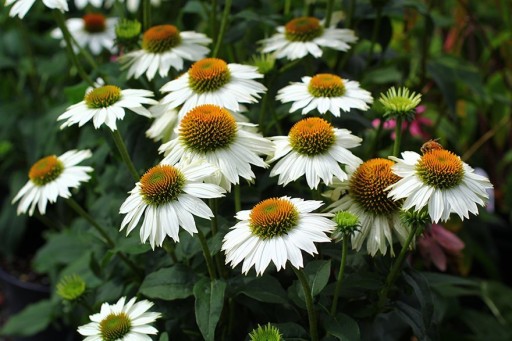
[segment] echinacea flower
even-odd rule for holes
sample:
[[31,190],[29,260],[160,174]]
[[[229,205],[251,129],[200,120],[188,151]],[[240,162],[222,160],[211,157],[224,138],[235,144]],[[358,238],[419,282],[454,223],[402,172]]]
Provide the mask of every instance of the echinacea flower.
[[168,106],[170,109],[182,106],[179,112],[180,118],[195,107],[204,104],[212,104],[223,107],[232,111],[240,112],[240,103],[255,103],[260,98],[259,94],[266,91],[266,87],[253,80],[264,76],[258,72],[256,67],[232,63],[229,64],[220,59],[214,58],[207,58],[196,62],[190,68],[188,72],[173,80],[165,84],[161,89],[162,92],[170,92],[161,101],[160,103]]
[[354,171],[350,171],[348,180],[342,182],[339,187],[346,192],[341,198],[328,207],[331,212],[347,211],[359,217],[360,229],[355,231],[352,235],[352,247],[356,250],[360,250],[365,241],[368,253],[373,257],[378,252],[385,256],[390,245],[392,255],[394,255],[393,246],[393,234],[403,244],[409,234],[409,227],[402,222],[400,218],[401,202],[388,198],[386,189],[391,185],[397,182],[400,178],[391,171],[394,162],[383,158],[374,158],[363,163]]
[[254,266],[257,274],[261,275],[272,261],[278,270],[285,268],[288,261],[297,269],[303,267],[302,250],[312,255],[318,253],[314,242],[331,242],[327,234],[332,231],[336,225],[333,221],[327,218],[332,215],[311,212],[322,206],[322,202],[284,196],[279,198],[272,198],[261,201],[250,210],[244,210],[237,213],[236,217],[239,221],[224,237],[222,249],[226,254],[226,264],[230,264],[233,268],[243,261],[242,273],[247,274],[251,267]]
[[347,173],[340,167],[340,163],[355,168],[362,163],[361,159],[353,155],[348,149],[360,145],[362,139],[351,134],[349,130],[335,128],[324,119],[316,117],[302,119],[291,128],[288,136],[280,136],[269,138],[275,143],[275,150],[274,157],[268,163],[280,159],[272,169],[270,176],[279,175],[278,184],[286,186],[289,182],[294,181],[305,174],[308,185],[311,189],[317,188],[321,179],[326,185],[330,185],[335,177],[342,181],[347,179]]
[[[6,0],[5,6],[13,5],[10,10],[9,16],[13,17],[17,16],[22,19],[27,13],[35,2],[35,0]],[[51,9],[57,9],[63,12],[68,12],[68,4],[67,0],[42,0],[43,4],[47,7]]]
[[414,92],[410,92],[409,88],[403,87],[398,88],[398,90],[392,87],[386,93],[382,93],[379,101],[384,108],[386,117],[396,117],[401,116],[404,118],[410,118],[414,116],[414,111],[421,101],[421,95]]
[[28,209],[30,217],[32,215],[37,204],[39,212],[44,215],[46,211],[47,202],[54,203],[60,197],[67,198],[71,197],[70,188],[78,188],[81,183],[88,181],[91,177],[86,173],[94,171],[91,167],[85,166],[77,166],[77,164],[92,156],[91,150],[71,150],[63,154],[58,157],[54,155],[46,156],[35,163],[31,168],[28,175],[30,180],[24,186],[17,194],[12,201],[12,204],[20,200],[17,210],[17,214],[26,213]]
[[[154,119],[150,127],[146,132],[146,136],[156,141],[161,141],[164,143],[176,137],[177,135],[176,129],[182,117],[180,117],[177,109],[170,109],[165,105],[158,104],[151,107],[150,110],[151,114]],[[244,122],[248,123],[249,119],[241,113],[237,112],[230,112],[237,122]]]
[[270,37],[261,41],[263,54],[273,52],[278,59],[285,58],[289,60],[293,60],[302,58],[309,54],[316,58],[321,57],[323,53],[322,48],[325,47],[340,51],[346,51],[350,49],[349,43],[357,42],[357,38],[352,30],[348,29],[340,29],[333,27],[324,27],[324,23],[314,17],[299,17],[288,22],[285,26],[281,26],[277,28],[277,33]]
[[347,112],[354,108],[365,111],[369,109],[369,104],[373,103],[373,98],[369,92],[360,88],[358,81],[344,80],[339,76],[332,74],[318,74],[312,77],[306,76],[301,78],[302,82],[295,82],[279,90],[276,98],[284,103],[293,102],[289,112],[293,112],[302,109],[302,114],[306,114],[313,110],[317,110],[321,114],[328,112],[339,118],[340,114],[340,110]]
[[158,25],[150,28],[144,33],[142,41],[142,49],[130,52],[120,57],[119,60],[122,64],[123,69],[128,68],[127,78],[138,78],[145,73],[148,80],[152,80],[158,70],[160,77],[166,77],[171,67],[178,71],[182,70],[184,66],[184,60],[192,61],[196,61],[205,57],[210,50],[204,46],[212,41],[206,35],[192,31],[186,31],[180,32],[176,26],[170,25]]
[[155,335],[159,332],[150,324],[162,316],[160,313],[147,311],[154,305],[151,301],[144,300],[137,302],[135,297],[127,302],[125,297],[121,297],[116,304],[111,305],[107,303],[102,304],[100,312],[89,316],[91,322],[85,325],[78,327],[78,332],[85,337],[84,341],[129,341],[133,340],[148,341],[152,340],[149,335]]
[[139,89],[130,89],[122,90],[118,87],[114,85],[104,85],[87,91],[84,100],[67,108],[66,112],[60,115],[56,120],[67,120],[61,125],[61,129],[76,124],[80,127],[92,119],[94,126],[97,130],[101,125],[105,124],[113,131],[117,130],[116,121],[124,119],[125,109],[129,109],[137,114],[147,117],[151,117],[150,111],[142,106],[146,104],[152,105],[158,102],[150,98],[154,95],[151,91]]
[[250,340],[251,341],[282,341],[283,337],[281,333],[277,327],[273,326],[269,323],[268,324],[264,326],[258,325],[257,329],[255,329],[249,334]]
[[[105,49],[112,53],[116,53],[115,40],[115,27],[118,21],[118,18],[107,18],[103,15],[99,13],[88,13],[83,16],[83,18],[71,18],[66,20],[66,26],[78,45],[83,48],[88,48],[94,55],[98,55]],[[51,31],[51,36],[56,39],[62,39],[61,45],[65,46],[66,43],[63,39],[63,34],[59,27]],[[75,50],[78,48],[74,45]]]
[[172,165],[163,162],[147,171],[136,184],[130,192],[130,196],[124,201],[120,209],[120,214],[126,214],[122,222],[120,230],[126,229],[127,236],[136,227],[143,216],[144,218],[140,230],[140,236],[141,242],[145,243],[148,239],[153,249],[157,246],[162,246],[165,237],[169,236],[175,241],[179,241],[178,233],[181,227],[192,235],[197,232],[193,215],[209,220],[213,215],[212,210],[199,198],[215,198],[223,196],[224,190],[219,186],[208,183],[203,183],[203,180],[216,170],[211,165],[204,163],[190,163],[182,162]]
[[265,168],[269,165],[258,155],[268,155],[273,152],[273,143],[259,134],[240,128],[244,126],[255,126],[248,123],[236,122],[235,118],[226,109],[215,105],[205,104],[196,107],[186,114],[180,122],[178,130],[178,136],[160,147],[159,151],[165,155],[163,162],[174,164],[184,157],[194,160],[207,162],[215,166],[222,176],[217,181],[213,180],[229,192],[232,184],[238,184],[241,177],[248,180],[254,179],[255,175],[251,168],[251,165]]
[[438,143],[430,141],[427,148],[425,143],[423,147],[423,156],[409,150],[401,154],[402,158],[389,157],[397,162],[392,168],[394,173],[403,179],[389,186],[389,197],[395,200],[403,200],[403,209],[413,208],[418,211],[427,206],[430,217],[434,223],[448,220],[451,213],[456,213],[461,219],[469,218],[469,213],[478,214],[478,209],[477,205],[484,206],[489,197],[486,190],[493,187],[487,178],[476,174],[472,168],[453,153],[445,149]]
[[461,256],[461,251],[465,246],[464,242],[453,233],[446,229],[442,226],[437,224],[432,224],[430,228],[426,229],[423,233],[417,240],[418,249],[422,257],[429,266],[432,262],[436,268],[443,272],[447,270],[448,262],[450,258]]

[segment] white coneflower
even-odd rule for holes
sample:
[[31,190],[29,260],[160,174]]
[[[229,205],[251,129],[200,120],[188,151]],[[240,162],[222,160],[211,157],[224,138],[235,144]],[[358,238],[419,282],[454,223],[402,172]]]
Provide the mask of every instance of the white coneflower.
[[[115,40],[116,36],[115,31],[115,27],[118,21],[118,18],[107,18],[103,15],[99,13],[90,13],[83,16],[83,18],[73,18],[67,19],[65,23],[70,33],[80,47],[89,49],[94,55],[98,55],[105,49],[112,53],[116,53]],[[58,39],[62,39],[61,45],[65,46],[66,43],[63,39],[63,34],[59,27],[50,32],[52,37]]]
[[364,162],[354,171],[349,171],[349,179],[340,184],[341,189],[347,192],[340,199],[329,206],[331,212],[347,211],[359,217],[360,229],[355,231],[352,235],[352,249],[360,250],[366,240],[367,252],[373,257],[378,251],[385,256],[390,245],[392,255],[394,255],[393,246],[393,234],[403,244],[409,234],[409,227],[403,223],[400,218],[401,202],[388,198],[388,187],[401,179],[390,170],[394,162],[386,159],[376,158]]
[[306,114],[315,109],[322,114],[329,112],[338,118],[340,115],[340,110],[347,112],[354,108],[365,111],[369,109],[368,105],[373,102],[373,98],[369,92],[360,88],[359,82],[348,80],[344,80],[339,76],[332,74],[318,74],[312,77],[307,76],[302,78],[302,82],[295,82],[279,90],[276,98],[284,103],[293,102],[289,112],[293,112],[302,109],[302,114]]
[[237,122],[227,109],[214,105],[207,104],[198,106],[193,109],[184,116],[179,125],[177,137],[161,146],[158,150],[166,155],[162,162],[173,163],[177,162],[184,157],[200,161],[205,161],[215,166],[221,174],[215,181],[216,174],[212,174],[213,178],[209,181],[218,183],[229,192],[232,184],[238,184],[241,177],[250,181],[256,177],[250,165],[267,168],[268,164],[258,155],[268,155],[274,151],[272,142],[258,134],[245,129],[240,128],[248,123]]
[[61,125],[61,129],[76,124],[80,126],[84,125],[88,121],[92,120],[95,128],[98,129],[101,125],[105,124],[113,131],[117,130],[116,121],[124,118],[126,108],[142,116],[151,117],[149,110],[143,107],[143,104],[153,105],[159,103],[151,98],[153,94],[151,91],[139,89],[130,89],[122,90],[118,87],[114,85],[104,85],[90,90],[85,95],[84,100],[67,108],[65,112],[56,119],[66,121]]
[[151,312],[147,312],[153,305],[151,301],[144,300],[137,302],[135,297],[127,302],[124,296],[115,304],[111,305],[107,303],[102,304],[100,312],[89,316],[91,322],[85,325],[78,327],[78,332],[85,337],[84,341],[131,341],[135,340],[142,341],[152,341],[150,335],[156,335],[158,332],[156,328],[150,325],[157,319],[161,317],[161,313]]
[[437,144],[438,147],[425,149],[423,156],[409,150],[401,154],[402,158],[390,157],[398,163],[392,167],[394,173],[403,178],[396,183],[389,186],[389,196],[396,200],[404,199],[403,208],[419,210],[426,206],[433,223],[448,220],[451,213],[456,213],[461,219],[469,218],[469,213],[478,214],[478,209],[477,205],[484,206],[488,198],[487,189],[493,186],[486,177],[476,174],[473,169],[456,155]]
[[349,43],[357,42],[357,38],[352,30],[348,29],[340,29],[333,27],[324,27],[324,24],[319,19],[312,17],[299,17],[288,22],[285,26],[281,26],[277,28],[278,32],[271,37],[260,41],[263,45],[262,50],[263,53],[269,53],[273,52],[277,58],[286,58],[290,60],[299,59],[305,57],[308,53],[317,58],[321,57],[323,53],[322,48],[325,47],[340,51],[346,51],[350,49]]
[[272,169],[270,176],[279,175],[278,185],[285,185],[296,180],[305,174],[308,185],[312,189],[317,188],[321,179],[327,185],[331,184],[334,176],[340,180],[347,180],[347,173],[341,168],[340,163],[355,168],[363,161],[351,153],[347,148],[353,148],[359,145],[362,139],[351,134],[350,130],[334,128],[329,122],[321,118],[311,117],[297,122],[291,129],[288,136],[280,136],[269,138],[275,143],[275,151],[274,156],[269,162],[280,159]]
[[210,50],[204,46],[212,41],[206,35],[192,31],[186,31],[180,32],[177,27],[170,25],[159,25],[150,28],[144,33],[142,41],[142,49],[130,52],[120,57],[119,60],[122,64],[123,69],[128,68],[127,78],[138,78],[145,73],[149,80],[153,79],[157,71],[161,77],[166,77],[171,67],[178,71],[182,70],[184,66],[184,60],[192,61],[196,61],[205,57]]
[[180,240],[178,234],[181,227],[191,234],[198,232],[193,215],[208,219],[213,217],[212,210],[199,198],[214,198],[223,196],[224,190],[219,186],[203,182],[203,180],[217,170],[210,165],[206,164],[180,162],[175,165],[163,163],[152,168],[145,173],[120,208],[120,213],[126,215],[121,224],[121,231],[126,227],[127,235],[136,227],[143,216],[143,221],[140,231],[140,238],[143,243],[149,239],[152,248],[162,245],[166,235],[176,241]]
[[222,249],[226,254],[226,263],[234,267],[243,261],[242,273],[247,274],[251,267],[254,266],[257,274],[261,276],[272,261],[278,270],[285,268],[288,261],[297,269],[303,267],[302,250],[312,255],[318,252],[314,242],[331,242],[327,234],[335,228],[336,224],[328,218],[329,214],[311,213],[322,205],[322,201],[315,201],[286,197],[272,198],[261,201],[250,210],[239,211],[235,216],[239,221],[224,237]]
[[32,215],[37,204],[39,212],[44,215],[46,211],[47,202],[55,203],[58,197],[69,198],[71,195],[70,188],[78,188],[81,183],[88,181],[91,175],[86,174],[94,170],[90,167],[84,166],[77,166],[77,164],[92,156],[91,151],[87,150],[79,151],[75,150],[71,150],[59,156],[51,155],[43,158],[36,162],[31,168],[29,172],[29,180],[21,190],[17,194],[12,201],[12,204],[20,200],[17,210],[18,214],[25,213],[29,210],[29,215]]
[[212,104],[223,107],[229,110],[237,112],[241,111],[240,103],[254,103],[258,101],[260,94],[266,92],[266,87],[254,80],[264,76],[258,72],[257,67],[231,63],[229,64],[220,59],[214,58],[207,58],[194,63],[187,73],[184,74],[174,80],[167,83],[161,88],[161,92],[170,92],[161,100],[160,104],[167,105],[169,109],[181,107],[179,113],[181,117],[195,107],[204,104]]

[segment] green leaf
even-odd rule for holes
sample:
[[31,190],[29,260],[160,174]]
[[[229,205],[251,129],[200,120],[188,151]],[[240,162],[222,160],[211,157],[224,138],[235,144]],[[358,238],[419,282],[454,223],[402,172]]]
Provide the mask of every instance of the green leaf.
[[78,234],[71,230],[62,230],[64,231],[50,235],[48,241],[37,253],[34,260],[34,268],[39,272],[47,272],[58,265],[65,265],[80,257],[81,255],[89,250],[88,243],[84,242],[83,236]]
[[431,296],[432,291],[429,285],[427,280],[420,272],[416,271],[412,271],[408,272],[404,272],[403,276],[406,282],[413,288],[415,295],[418,300],[420,304],[423,320],[425,325],[429,328],[432,321],[433,314],[434,310],[433,305],[432,294]]
[[148,275],[144,280],[140,288],[139,292],[145,296],[152,298],[167,300],[183,299],[192,295],[191,283],[195,283],[195,275],[189,269],[182,265],[179,264],[169,268],[163,268]]
[[203,278],[195,284],[193,290],[195,298],[195,311],[196,321],[203,336],[206,341],[213,341],[215,337],[215,329],[220,317],[224,303],[224,295],[226,287],[226,283],[221,280],[217,280],[211,281],[207,278]]
[[492,281],[483,281],[480,286],[481,290],[481,295],[482,299],[499,322],[504,325],[508,324],[512,326],[512,289],[498,282]]
[[89,85],[83,82],[76,85],[70,86],[63,89],[65,95],[70,103],[77,103],[83,100],[86,90],[87,89]]
[[150,244],[148,243],[145,244],[141,243],[139,235],[135,233],[133,233],[125,237],[119,238],[116,242],[116,247],[112,250],[114,253],[121,252],[128,254],[135,255],[144,253],[148,252],[151,248]]
[[431,287],[439,294],[444,297],[475,295],[479,295],[479,284],[477,281],[465,278],[449,275],[437,273],[423,273],[429,282]]
[[381,84],[394,83],[400,83],[403,77],[402,73],[399,70],[395,65],[388,65],[390,66],[385,66],[378,69],[372,70],[365,72],[361,81],[363,83]]
[[245,286],[245,288],[240,292],[254,299],[262,302],[271,303],[283,304],[288,303],[286,291],[282,287],[279,281],[275,278],[271,276],[266,275],[257,278],[249,283]]
[[397,308],[396,311],[403,321],[407,323],[411,327],[413,331],[415,336],[422,340],[431,340],[427,336],[427,328],[425,324],[423,319],[422,312],[417,309],[402,302],[399,301],[395,303]]
[[212,256],[216,255],[221,249],[224,236],[224,234],[222,233],[217,233],[217,234],[208,239],[207,244],[208,242],[208,247]]
[[328,333],[343,341],[358,341],[361,337],[358,323],[353,319],[347,315],[343,314],[337,314],[334,318],[331,316],[326,316],[324,323],[325,328]]
[[16,315],[10,317],[6,324],[0,330],[0,335],[11,336],[29,336],[37,333],[47,328],[52,320],[53,305],[50,300],[44,300],[30,305]]
[[96,295],[96,302],[113,302],[118,301],[119,297],[123,296],[124,287],[124,283],[123,283],[118,279],[114,279],[109,281],[104,282],[97,288]]
[[159,340],[160,341],[169,341],[169,337],[167,333],[168,332],[165,332],[161,334]]
[[277,327],[282,334],[284,339],[287,340],[308,340],[310,337],[306,330],[305,331],[304,327],[296,323],[290,322],[286,322],[288,323],[273,323],[274,326]]
[[331,265],[331,261],[322,261],[313,261],[307,264],[304,270],[309,282],[313,296],[317,295],[324,289],[328,282],[330,273]]

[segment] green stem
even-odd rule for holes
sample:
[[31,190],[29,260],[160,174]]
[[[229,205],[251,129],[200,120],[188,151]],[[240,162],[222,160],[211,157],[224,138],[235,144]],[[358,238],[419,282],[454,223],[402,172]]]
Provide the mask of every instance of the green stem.
[[144,31],[148,30],[151,26],[151,5],[150,0],[143,0],[143,29]]
[[81,305],[91,314],[95,313],[95,312],[90,304],[86,302],[84,298],[83,297],[78,300],[78,301],[80,305]]
[[217,215],[218,207],[218,203],[217,199],[213,198],[214,199],[209,199],[209,206],[214,216],[213,217],[211,220],[211,226],[212,234],[215,235],[217,234],[218,230],[218,222]]
[[372,35],[371,42],[368,59],[368,63],[370,63],[373,57],[373,54],[375,45],[380,27],[380,25],[382,17],[382,9],[380,6],[377,10],[377,15],[376,20],[374,24]]
[[238,185],[234,185],[234,203],[235,213],[241,211],[241,193],[240,184],[236,184]]
[[164,250],[168,253],[171,258],[174,264],[178,263],[178,261],[177,257],[175,253],[175,248],[173,243],[167,239],[165,239],[163,245]]
[[[103,227],[98,224],[91,215],[84,210],[72,197],[66,199],[66,203],[78,214],[91,224],[102,237],[105,243],[109,248],[113,249],[115,246],[114,242],[109,236]],[[141,273],[138,267],[123,253],[119,251],[116,253],[133,271],[140,280],[141,278]]]
[[217,9],[218,3],[217,5],[217,0],[212,0],[211,3],[210,21],[211,23],[211,36],[214,37],[218,34],[217,29]]
[[327,27],[328,28],[330,26],[331,20],[334,4],[334,0],[327,0],[326,10],[325,19],[325,27]]
[[284,8],[284,12],[283,14],[285,17],[289,15],[291,8],[291,2],[293,1],[289,0],[285,0]]
[[384,287],[382,289],[379,294],[378,306],[378,311],[381,311],[385,304],[387,299],[388,294],[392,286],[396,280],[401,269],[407,253],[409,249],[410,245],[414,238],[418,230],[419,226],[415,224],[413,225],[410,233],[403,245],[399,255],[393,264],[391,269],[385,281]]
[[348,236],[345,234],[342,241],[342,255],[341,262],[336,284],[335,289],[333,300],[330,313],[333,317],[335,314],[337,309],[337,305],[339,296],[341,289],[341,285],[343,280],[347,254],[348,244]]
[[293,265],[292,268],[300,282],[303,288],[308,315],[310,331],[311,341],[318,341],[317,319],[313,304],[313,300],[310,286],[306,277],[302,269],[296,269]]
[[140,176],[135,167],[130,157],[126,147],[120,134],[118,130],[113,130],[112,133],[113,138],[116,145],[123,160],[127,166],[135,181],[137,182],[140,180]]
[[220,49],[220,48],[226,28],[228,19],[230,12],[232,0],[226,0],[224,6],[223,16],[222,16],[220,29],[217,38],[215,47],[212,56],[214,58],[216,58]]
[[353,28],[355,22],[354,20],[354,16],[356,4],[356,0],[351,0],[350,2],[347,19],[346,27],[349,28]]
[[212,281],[216,279],[216,275],[214,266],[209,248],[206,239],[204,235],[200,229],[198,229],[198,235],[200,243],[202,248],[208,271],[210,278]]
[[398,157],[400,152],[400,146],[402,138],[402,121],[403,121],[402,117],[398,116],[396,119],[395,134],[395,140],[393,148],[393,156]]
[[73,50],[73,45],[72,41],[73,39],[66,25],[64,15],[58,10],[54,10],[53,13],[58,25],[61,30],[64,39],[66,44],[66,49],[69,57],[74,65],[77,69],[77,71],[82,79],[90,85],[94,87],[94,83],[87,74],[84,69]]

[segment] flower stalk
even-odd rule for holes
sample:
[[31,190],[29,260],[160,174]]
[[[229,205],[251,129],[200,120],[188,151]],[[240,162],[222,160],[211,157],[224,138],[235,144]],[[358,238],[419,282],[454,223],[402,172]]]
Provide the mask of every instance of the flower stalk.
[[333,300],[331,307],[330,313],[333,317],[335,314],[337,309],[337,305],[341,289],[344,276],[344,272],[346,264],[347,253],[348,247],[348,237],[349,236],[345,235],[342,241],[342,255],[340,267],[335,288]]
[[316,313],[314,309],[312,294],[311,289],[305,274],[303,270],[294,268],[292,265],[292,268],[300,282],[304,291],[305,301],[308,313],[309,324],[310,330],[310,336],[312,341],[317,341],[319,340],[318,336],[317,319]]
[[77,71],[81,78],[91,86],[94,86],[94,83],[85,71],[73,49],[73,39],[67,27],[65,22],[64,15],[58,10],[54,10],[53,12],[57,23],[62,32],[64,39],[66,43],[66,48],[68,56],[74,65],[77,69]]
[[209,275],[211,280],[214,281],[217,277],[214,265],[208,245],[206,239],[204,235],[200,229],[198,229],[198,235],[201,246],[206,263]]
[[140,176],[135,167],[130,157],[125,144],[124,143],[122,138],[118,130],[113,130],[112,133],[113,138],[116,145],[123,160],[128,168],[134,179],[137,183],[140,180]]
[[[94,218],[81,207],[72,197],[66,199],[66,203],[78,214],[91,224],[102,237],[106,245],[111,248],[115,248],[115,243],[110,237],[102,226],[97,223]],[[127,265],[133,270],[134,274],[136,274],[138,279],[140,280],[142,275],[138,267],[123,253],[119,251],[116,253],[123,261]]]
[[401,116],[397,116],[396,120],[395,133],[396,137],[395,138],[393,149],[393,156],[398,157],[400,152],[400,148],[402,137],[402,123],[403,119]]
[[222,17],[219,31],[217,36],[215,48],[214,49],[212,55],[213,58],[217,58],[220,48],[225,32],[227,26],[227,22],[229,17],[231,6],[232,0],[226,0],[224,6],[223,16]]
[[332,15],[334,4],[334,0],[327,0],[326,8],[325,21],[325,27],[329,27],[331,22]]
[[393,285],[398,277],[411,243],[414,239],[419,229],[419,224],[413,224],[411,231],[404,244],[403,245],[399,255],[393,264],[391,269],[387,276],[385,281],[384,286],[379,293],[379,297],[377,307],[377,311],[381,311],[385,304],[390,290]]

